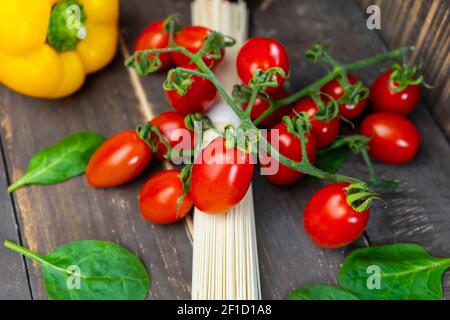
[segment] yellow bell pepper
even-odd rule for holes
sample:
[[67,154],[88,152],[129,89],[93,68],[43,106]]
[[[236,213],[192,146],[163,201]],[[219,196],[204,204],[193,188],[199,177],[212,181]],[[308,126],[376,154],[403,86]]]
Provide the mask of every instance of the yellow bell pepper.
[[113,58],[117,49],[118,30],[119,0],[0,0],[0,82],[14,90],[26,95],[43,98],[57,98],[70,95],[81,87],[87,74],[92,73],[106,66]]

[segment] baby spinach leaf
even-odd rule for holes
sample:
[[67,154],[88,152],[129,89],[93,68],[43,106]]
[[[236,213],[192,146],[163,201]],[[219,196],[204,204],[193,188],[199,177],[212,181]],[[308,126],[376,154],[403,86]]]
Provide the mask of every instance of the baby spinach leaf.
[[300,288],[296,289],[289,294],[288,299],[291,300],[360,300],[354,295],[344,290],[337,288],[333,286],[321,284],[317,284],[315,285],[310,285]]
[[12,192],[26,185],[33,184],[53,184],[64,181],[70,178],[84,173],[87,165],[92,155],[95,151],[105,140],[102,136],[94,132],[81,131],[73,134],[65,138],[56,144],[45,149],[37,153],[33,156],[25,173],[22,177],[8,188],[8,192]]
[[104,241],[90,240],[78,241],[66,244],[57,248],[49,254],[42,256],[32,251],[7,240],[4,245],[8,248],[20,253],[41,265],[46,291],[50,299],[60,300],[141,300],[147,297],[150,287],[150,277],[145,267],[138,257],[118,244]]
[[362,299],[372,299],[419,300],[442,299],[442,273],[450,267],[450,258],[437,258],[430,256],[424,248],[415,244],[394,244],[360,249],[353,251],[345,260],[339,274],[339,283],[341,287],[351,292]]

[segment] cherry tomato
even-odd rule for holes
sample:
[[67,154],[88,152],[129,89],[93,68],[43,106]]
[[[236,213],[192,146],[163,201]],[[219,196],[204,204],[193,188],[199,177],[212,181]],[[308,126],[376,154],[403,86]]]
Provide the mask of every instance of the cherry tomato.
[[370,214],[370,209],[360,212],[355,211],[346,201],[346,191],[347,183],[335,183],[322,188],[313,195],[305,207],[303,219],[304,228],[312,240],[314,242],[321,247],[326,248],[336,248],[344,246],[356,240],[363,232],[368,222]]
[[372,138],[369,144],[369,152],[371,156],[381,161],[392,164],[401,164],[406,163],[412,160],[419,148],[420,142],[420,132],[412,122],[403,116],[396,114],[384,112],[378,112],[370,115],[364,119],[361,125],[361,134]]
[[175,110],[184,115],[191,113],[202,113],[209,109],[215,101],[217,93],[217,90],[213,83],[207,79],[197,76],[192,76],[192,82],[185,95],[181,95],[175,90],[171,90],[165,91],[166,97],[169,102]]
[[180,170],[167,170],[158,173],[150,178],[143,187],[139,194],[139,205],[141,214],[145,219],[158,224],[169,224],[180,220],[189,213],[192,208],[192,202],[189,193],[187,193],[181,202],[177,212],[178,201],[182,197],[183,191],[183,185],[180,179]]
[[394,81],[390,79],[392,71],[388,71],[377,78],[371,88],[370,98],[372,107],[376,111],[391,112],[406,115],[412,112],[417,105],[420,98],[421,90],[420,85],[409,85],[403,90],[399,92],[392,91],[389,87],[397,88],[399,85]]
[[251,182],[254,170],[250,154],[244,152],[236,148],[226,148],[224,137],[218,137],[203,149],[199,157],[202,157],[196,159],[192,168],[191,183],[191,197],[195,207],[204,212],[211,214],[224,213],[239,203],[246,194]]
[[[162,49],[167,47],[169,43],[169,34],[165,31],[164,26],[164,20],[159,20],[147,26],[139,36],[134,47],[134,51],[146,50],[151,49]],[[159,57],[161,61],[161,70],[167,70],[172,63],[171,53],[160,53]],[[149,60],[155,55],[153,54],[149,54],[148,57]]]
[[[340,104],[339,109],[340,115],[349,120],[352,120],[358,117],[364,110],[367,104],[367,98],[359,101],[356,105],[347,103]],[[336,100],[342,97],[345,93],[344,89],[336,79],[333,80],[324,85],[321,89],[322,92],[329,95]],[[348,82],[353,85],[359,81],[352,73],[347,75]]]
[[94,187],[112,187],[120,185],[131,180],[142,172],[151,158],[151,150],[147,143],[141,139],[135,131],[131,130],[127,130],[119,133],[111,137],[100,146],[91,158],[86,169],[86,175],[89,184]]
[[340,121],[339,117],[334,118],[327,122],[322,121],[318,120],[314,117],[318,110],[317,106],[312,98],[306,98],[298,102],[294,108],[291,114],[293,116],[295,115],[294,111],[298,113],[302,112],[306,112],[310,119],[312,126],[311,132],[312,132],[316,139],[317,147],[318,149],[323,148],[327,146],[333,142],[336,138],[338,134]]
[[[300,162],[303,158],[302,153],[301,142],[299,138],[290,133],[284,123],[280,123],[271,129],[267,138],[270,144],[282,155],[296,162]],[[284,165],[273,158],[269,158],[270,162],[261,163],[261,168],[268,168],[270,167],[275,169],[278,165],[278,169],[274,174],[266,175],[268,180],[275,184],[284,185],[292,184],[305,176],[302,172],[292,169]],[[315,137],[311,135],[308,139],[306,146],[309,162],[314,163],[316,159],[316,141]],[[277,143],[273,143],[275,138]]]
[[[180,143],[186,143],[192,150],[194,143],[194,136],[192,131],[188,130],[185,124],[184,117],[180,114],[176,112],[165,112],[160,114],[150,121],[151,124],[158,128],[159,132],[163,135],[172,148],[176,146]],[[167,152],[166,145],[158,140],[158,148],[154,155],[157,159],[163,160],[164,156]]]
[[[263,120],[258,126],[261,128],[270,128],[276,124],[281,121],[282,117],[289,114],[292,109],[292,105],[286,105],[274,112]],[[260,97],[257,97],[251,113],[251,119],[254,121],[260,117],[270,106],[268,102],[264,99]],[[271,94],[270,98],[274,101],[279,100],[288,96],[288,94],[285,89],[281,88],[281,89]],[[242,106],[245,111],[248,107],[248,103],[247,103]]]
[[[175,35],[174,40],[176,44],[185,48],[192,53],[196,53],[200,50],[204,43],[205,38],[210,35],[212,31],[208,28],[201,26],[188,26]],[[191,63],[190,59],[181,52],[172,52],[171,55],[173,60],[177,66],[181,67],[185,67]],[[212,68],[218,65],[222,59],[226,51],[222,50],[222,58],[219,60],[215,60],[211,57],[205,56],[202,59],[208,67]]]
[[[240,77],[244,84],[248,85],[253,76],[253,74],[257,69],[266,70],[273,67],[281,67],[288,76],[290,68],[288,53],[281,43],[274,39],[259,37],[253,37],[246,41],[239,51],[237,58],[237,70]],[[277,73],[276,78],[278,83],[278,87],[269,87],[266,91],[270,93],[275,91],[282,86],[284,79]]]

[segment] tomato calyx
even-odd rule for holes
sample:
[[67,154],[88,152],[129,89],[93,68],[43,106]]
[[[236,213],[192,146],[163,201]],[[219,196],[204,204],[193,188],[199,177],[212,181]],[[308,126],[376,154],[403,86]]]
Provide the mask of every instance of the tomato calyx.
[[255,151],[255,147],[258,142],[258,138],[257,134],[251,134],[254,132],[251,128],[251,125],[244,121],[239,127],[240,128],[235,128],[233,125],[229,124],[224,127],[223,136],[225,140],[225,147],[228,149],[236,148],[245,153],[251,153]]
[[351,85],[347,79],[347,75],[341,76],[336,79],[339,83],[344,89],[345,93],[338,101],[339,104],[346,103],[353,105],[357,105],[361,101],[368,98],[370,94],[370,92],[368,88],[364,86],[362,82],[358,80],[355,84]]
[[170,144],[165,137],[161,133],[157,127],[149,122],[143,125],[139,125],[136,130],[138,135],[143,141],[147,143],[150,148],[152,152],[157,152],[158,148],[158,144],[159,142],[163,143],[166,148],[167,152],[165,156],[169,160],[172,152],[172,148]]
[[[314,116],[315,119],[323,122],[328,123],[339,115],[339,103],[334,98],[329,95],[322,92],[314,93],[310,95],[317,107],[317,111]],[[326,104],[320,95],[324,95],[328,101]]]
[[372,201],[376,199],[382,200],[377,193],[373,192],[366,183],[363,182],[359,183],[353,183],[348,186],[345,190],[346,194],[346,200],[347,204],[351,206],[355,211],[360,213],[365,211],[370,208]]
[[329,55],[329,50],[330,46],[327,44],[320,42],[318,42],[305,52],[304,57],[309,61],[313,63],[316,63],[324,60],[327,55]]
[[177,68],[169,70],[167,77],[163,84],[163,89],[166,91],[175,91],[181,96],[186,95],[189,89],[192,84],[192,74],[186,72],[181,68]]
[[273,67],[266,70],[258,69],[255,70],[249,83],[248,86],[250,89],[266,91],[268,87],[275,88],[279,86],[276,75],[279,75],[282,79],[286,79],[288,76],[282,68],[278,67]]
[[186,196],[190,191],[190,184],[192,169],[193,164],[189,164],[184,166],[181,170],[180,175],[180,180],[182,184],[183,188],[182,189],[182,194],[177,201],[177,211],[176,215],[178,219],[179,215],[179,210]]
[[223,56],[223,49],[225,48],[234,46],[236,42],[234,38],[225,35],[219,32],[213,31],[212,30],[211,34],[206,37],[204,43],[202,47],[196,54],[199,58],[206,56],[214,60],[221,60]]
[[184,121],[185,125],[188,130],[195,131],[197,127],[196,124],[197,123],[201,124],[201,128],[205,131],[214,128],[214,126],[210,119],[206,116],[200,113],[191,113],[186,115]]
[[[163,25],[166,32],[172,35],[176,33],[181,30],[180,19],[180,15],[178,14],[172,14],[165,18]],[[169,44],[172,45],[172,43]]]
[[282,122],[286,125],[287,131],[299,139],[301,143],[302,155],[301,163],[306,164],[310,164],[307,149],[308,137],[312,129],[312,125],[308,115],[306,112],[302,112],[298,113],[294,111],[295,115],[294,117],[284,116]]
[[[135,70],[138,75],[143,76],[154,73],[160,70],[162,65],[161,58],[160,60],[159,54],[163,52],[169,52],[168,49],[151,49],[147,50],[142,50],[134,52],[131,56],[126,59],[125,64],[126,67],[131,67]],[[148,58],[150,54],[153,54],[150,59]]]
[[400,92],[406,89],[410,85],[414,85],[414,86],[422,84],[427,88],[431,88],[432,86],[425,82],[423,75],[418,76],[416,75],[420,68],[419,66],[411,65],[406,63],[402,64],[395,63],[391,65],[392,72],[390,76],[389,89],[393,92]]

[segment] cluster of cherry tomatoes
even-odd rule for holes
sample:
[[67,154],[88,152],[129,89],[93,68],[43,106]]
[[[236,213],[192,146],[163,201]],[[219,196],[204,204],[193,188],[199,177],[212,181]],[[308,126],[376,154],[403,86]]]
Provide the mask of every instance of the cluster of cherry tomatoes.
[[[293,117],[301,113],[307,114],[311,123],[311,130],[307,135],[306,149],[309,162],[315,163],[317,150],[329,146],[338,136],[342,117],[351,121],[362,115],[369,104],[374,112],[366,117],[361,123],[361,134],[370,137],[369,152],[374,158],[387,163],[406,163],[413,158],[419,147],[420,135],[414,124],[404,116],[415,108],[420,96],[420,86],[400,77],[402,72],[395,71],[398,78],[392,76],[393,69],[377,78],[370,90],[370,95],[354,103],[344,102],[338,104],[339,114],[331,119],[323,119],[316,116],[319,111],[317,100],[310,97],[302,99],[294,105],[288,104],[278,109],[260,122],[259,126],[277,131],[277,143],[273,144],[281,155],[298,163],[303,157],[300,137],[290,130],[282,118],[287,115]],[[225,138],[218,136],[200,153],[204,161],[194,163],[187,173],[176,169],[163,171],[151,177],[141,190],[139,196],[140,209],[143,216],[154,223],[172,223],[184,217],[194,206],[207,213],[224,213],[239,202],[245,195],[251,182],[254,170],[250,154],[236,147],[227,146]],[[213,104],[218,90],[208,79],[193,75],[189,86],[184,94],[169,88],[165,88],[168,101],[175,111],[162,113],[136,131],[124,131],[108,139],[95,153],[87,167],[87,180],[92,187],[113,187],[128,182],[142,172],[152,157],[167,159],[168,149],[176,146],[182,139],[175,131],[190,132],[192,142],[194,133],[186,125],[185,116],[194,113],[204,113]],[[334,183],[319,190],[309,201],[304,212],[304,226],[313,241],[323,247],[335,248],[348,244],[361,235],[369,220],[370,209],[358,213],[346,200],[348,183]],[[282,44],[274,39],[256,37],[248,40],[239,51],[236,65],[238,74],[244,85],[249,85],[255,71],[280,67],[287,76],[290,70],[288,53]],[[164,19],[149,25],[138,38],[134,51],[167,48],[171,42]],[[199,51],[211,30],[200,26],[189,26],[175,33],[173,42],[195,54]],[[289,96],[283,88],[284,77],[276,73],[277,86],[267,88],[266,93],[257,96],[250,117],[255,121],[270,108],[272,102]],[[320,88],[320,98],[326,103],[331,99],[341,102],[346,95],[346,88],[360,82],[353,74],[348,74],[346,79],[334,79]],[[189,69],[197,68],[187,57],[178,51],[159,53],[160,70],[169,70],[173,65]],[[292,184],[304,177],[303,173],[279,163],[279,171],[266,177],[273,183],[283,185]],[[214,59],[207,55],[201,59],[212,69],[218,65],[225,53],[223,49],[220,58]],[[243,102],[242,109],[248,109],[248,103]],[[232,164],[227,159],[236,159]],[[187,179],[189,189],[185,190]]]

